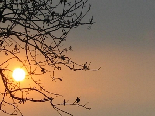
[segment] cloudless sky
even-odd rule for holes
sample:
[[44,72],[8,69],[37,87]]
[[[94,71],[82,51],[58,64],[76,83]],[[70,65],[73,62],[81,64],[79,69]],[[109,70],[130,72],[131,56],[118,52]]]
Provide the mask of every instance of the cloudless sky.
[[[69,54],[72,58],[74,60],[81,63],[87,62],[91,62],[91,68],[93,69],[102,68],[98,71],[86,71],[72,72],[68,70],[63,71],[56,75],[63,77],[63,81],[54,87],[59,92],[67,98],[72,100],[78,96],[81,98],[81,102],[84,103],[89,102],[88,107],[93,108],[89,111],[79,107],[68,107],[67,111],[69,111],[76,116],[155,116],[155,71],[155,25],[155,0],[88,0],[92,6],[92,8],[88,16],[93,15],[96,23],[91,27],[91,30],[87,30],[87,27],[80,27],[71,31],[71,32],[66,43],[72,45],[74,51]],[[53,116],[53,109],[48,104],[39,106],[40,105],[28,103],[22,106],[21,105],[24,116]],[[59,116],[56,113],[54,116]]]
[[77,78],[84,78],[85,82],[81,82],[83,85],[82,89],[85,90],[86,97],[89,102],[90,100],[91,111],[84,111],[83,115],[89,114],[89,116],[144,116],[154,116],[155,114],[154,107],[155,109],[155,70],[154,72],[155,63],[155,1],[153,0],[90,0],[92,7],[91,13],[93,14],[96,23],[92,27],[90,31],[87,31],[84,27],[81,32],[80,30],[74,32],[70,40],[74,44],[75,44],[74,48],[77,50],[72,53],[76,58],[82,60],[92,61],[92,68],[102,67],[100,71],[94,72],[88,72],[83,74],[78,74]]

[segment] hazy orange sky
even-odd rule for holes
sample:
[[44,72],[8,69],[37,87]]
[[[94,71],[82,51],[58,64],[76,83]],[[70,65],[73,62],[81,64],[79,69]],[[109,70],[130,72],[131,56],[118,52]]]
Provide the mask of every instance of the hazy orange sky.
[[[96,23],[92,26],[91,30],[87,30],[87,27],[80,27],[74,30],[70,33],[66,42],[67,45],[72,45],[74,51],[69,53],[72,59],[78,62],[82,63],[86,62],[91,62],[91,68],[93,69],[102,68],[98,71],[83,71],[73,72],[65,69],[58,73],[57,72],[57,76],[63,77],[63,81],[50,85],[51,90],[55,90],[66,98],[72,100],[78,96],[81,98],[81,102],[84,103],[89,102],[88,106],[92,108],[90,111],[79,107],[71,107],[65,108],[75,116],[155,116],[155,70],[155,32],[155,1],[153,0],[89,0],[92,5],[92,8],[89,15],[93,15]],[[36,104],[26,103],[25,105],[21,106],[21,110],[25,116],[58,116],[49,104]],[[0,112],[0,115],[5,116],[5,115]]]

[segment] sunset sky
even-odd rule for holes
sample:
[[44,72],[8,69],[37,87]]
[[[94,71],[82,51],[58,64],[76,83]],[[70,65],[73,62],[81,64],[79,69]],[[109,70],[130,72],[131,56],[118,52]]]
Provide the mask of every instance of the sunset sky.
[[[91,62],[90,68],[91,66],[92,70],[88,71],[79,71],[75,72],[65,69],[57,73],[57,76],[64,78],[62,82],[55,83],[52,85],[48,84],[52,90],[61,94],[68,100],[73,101],[76,97],[80,97],[82,103],[84,104],[88,102],[90,103],[86,106],[93,108],[90,110],[86,110],[86,109],[74,106],[63,108],[76,116],[155,116],[155,45],[155,0],[88,0],[92,6],[91,10],[88,15],[88,17],[93,15],[95,23],[91,28],[91,30],[87,30],[87,26],[80,27],[71,31],[66,42],[67,45],[73,45],[73,51],[68,54],[75,61],[80,63]],[[22,113],[26,116],[59,116],[49,104],[34,104],[29,102],[24,105],[20,105]],[[97,69],[100,67],[102,68],[98,71],[93,71],[93,69]],[[7,116],[0,112],[0,116]]]

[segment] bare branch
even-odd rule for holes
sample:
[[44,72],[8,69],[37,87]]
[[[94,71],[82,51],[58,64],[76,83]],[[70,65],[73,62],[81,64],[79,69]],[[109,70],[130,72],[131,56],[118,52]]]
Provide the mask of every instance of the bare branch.
[[[64,48],[62,45],[67,39],[68,34],[70,33],[72,29],[80,26],[87,25],[90,27],[94,22],[92,17],[86,21],[84,19],[90,10],[91,6],[88,4],[88,0],[26,0],[0,0],[0,52],[3,56],[4,61],[0,61],[0,73],[2,84],[5,88],[3,92],[0,92],[3,98],[0,104],[0,110],[5,113],[11,115],[23,115],[19,109],[17,104],[23,104],[27,101],[36,102],[49,102],[53,108],[61,115],[64,113],[73,116],[72,114],[57,107],[61,105],[74,105],[82,107],[86,109],[91,109],[86,107],[86,104],[81,106],[80,102],[80,98],[78,96],[75,102],[70,104],[65,101],[61,104],[54,104],[53,101],[56,97],[62,97],[64,100],[63,96],[57,93],[50,92],[47,88],[44,88],[41,80],[36,80],[33,76],[44,76],[45,74],[49,74],[49,78],[52,82],[57,80],[62,81],[62,78],[58,77],[54,75],[55,70],[61,70],[63,66],[64,66],[74,71],[83,70],[90,70],[90,63],[79,64],[74,61],[69,57],[67,55],[68,52],[73,50],[71,46]],[[33,82],[33,86],[29,85],[28,87],[21,87],[19,83],[14,81],[9,74],[14,71],[9,67],[13,62],[17,62],[21,65],[19,66],[25,69],[27,73],[26,77]],[[14,111],[10,113],[2,108],[7,104],[13,107]],[[29,92],[34,92],[40,95],[41,98],[28,97]],[[12,102],[12,103],[5,102],[8,95]],[[18,92],[21,95],[17,95]]]

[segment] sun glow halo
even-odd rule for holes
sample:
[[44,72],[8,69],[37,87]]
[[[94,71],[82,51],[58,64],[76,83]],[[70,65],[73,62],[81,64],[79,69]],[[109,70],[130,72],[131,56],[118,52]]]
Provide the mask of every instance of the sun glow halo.
[[13,72],[12,77],[13,75],[14,80],[19,81],[20,81],[24,80],[25,76],[25,71],[24,70],[20,68],[16,68]]

